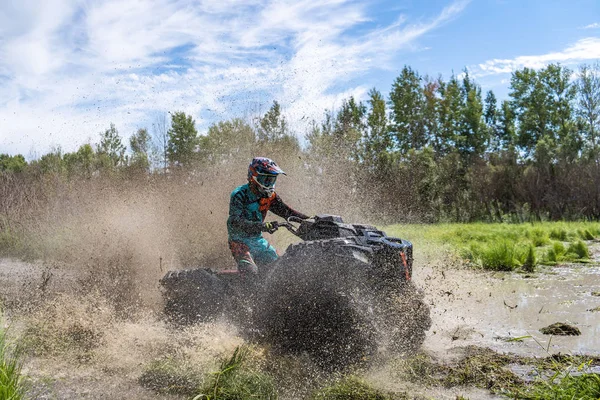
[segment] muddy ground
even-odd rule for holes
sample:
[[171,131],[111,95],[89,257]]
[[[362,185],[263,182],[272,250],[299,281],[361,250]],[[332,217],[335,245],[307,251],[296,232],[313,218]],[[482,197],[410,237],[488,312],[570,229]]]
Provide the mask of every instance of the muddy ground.
[[[26,353],[24,371],[31,381],[31,395],[39,399],[132,399],[143,398],[176,399],[181,397],[156,393],[141,386],[138,380],[152,362],[173,358],[189,364],[191,370],[207,372],[213,370],[219,357],[230,354],[243,341],[236,333],[235,328],[224,323],[202,324],[183,330],[174,330],[161,320],[158,287],[138,303],[138,307],[119,310],[93,286],[87,286],[80,276],[68,265],[0,259],[0,298],[4,303],[4,315],[13,336],[25,338]],[[499,352],[541,357],[556,353],[600,355],[600,312],[591,311],[600,306],[600,296],[594,295],[600,288],[600,243],[590,243],[593,259],[592,263],[542,267],[535,274],[493,273],[470,270],[447,257],[415,256],[415,282],[426,291],[426,298],[431,307],[433,324],[423,347],[424,353],[441,360],[450,360],[460,356],[466,346],[473,345],[492,349]],[[459,395],[474,399],[500,398],[486,390],[473,387],[437,388],[403,380],[395,371],[394,356],[390,355],[361,373],[369,382],[381,389],[440,399],[454,399]],[[581,336],[558,337],[542,335],[538,329],[559,321],[577,326],[581,331]],[[528,372],[525,368],[515,371],[525,378]],[[296,394],[288,398],[301,398],[302,394]]]

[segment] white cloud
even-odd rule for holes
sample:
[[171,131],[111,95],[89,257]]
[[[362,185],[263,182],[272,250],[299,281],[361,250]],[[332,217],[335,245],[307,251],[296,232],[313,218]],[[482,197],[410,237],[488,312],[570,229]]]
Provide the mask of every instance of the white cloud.
[[600,23],[596,22],[582,27],[579,29],[599,29],[600,27]]
[[536,69],[542,68],[549,64],[558,62],[567,65],[571,65],[581,63],[590,60],[595,60],[600,59],[600,38],[594,37],[581,39],[571,46],[562,51],[548,53],[548,54],[532,56],[520,56],[513,59],[494,59],[468,68],[474,77],[481,77],[499,74],[508,74],[525,67]]
[[42,154],[58,144],[68,152],[93,139],[113,121],[123,136],[128,136],[141,126],[148,126],[157,112],[182,110],[192,114],[201,128],[217,119],[234,117],[246,112],[265,111],[274,98],[281,102],[292,124],[321,117],[324,109],[339,106],[341,99],[351,95],[364,99],[368,89],[362,86],[354,87],[348,83],[372,69],[390,68],[399,51],[415,48],[419,38],[460,14],[469,1],[456,1],[428,20],[410,22],[407,16],[401,16],[392,24],[358,34],[353,30],[369,20],[368,4],[351,0],[52,0],[42,2],[28,0],[20,2],[0,2],[0,152],[29,152],[32,147]]

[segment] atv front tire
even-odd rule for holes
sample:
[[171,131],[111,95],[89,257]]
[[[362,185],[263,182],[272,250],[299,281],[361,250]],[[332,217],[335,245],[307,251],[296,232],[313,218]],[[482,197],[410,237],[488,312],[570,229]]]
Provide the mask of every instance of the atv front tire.
[[370,265],[363,256],[350,247],[344,238],[300,243],[290,246],[286,252],[277,262],[265,285],[256,313],[256,325],[260,332],[260,339],[277,351],[289,354],[307,354],[317,365],[330,370],[341,369],[348,365],[359,363],[377,350],[377,336],[372,298],[368,283]]

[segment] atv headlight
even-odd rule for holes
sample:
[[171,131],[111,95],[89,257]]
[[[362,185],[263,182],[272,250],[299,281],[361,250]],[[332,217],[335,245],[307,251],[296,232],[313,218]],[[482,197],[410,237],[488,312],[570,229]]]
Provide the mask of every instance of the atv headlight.
[[369,263],[369,260],[367,256],[363,253],[359,251],[355,250],[353,252],[354,259],[355,258],[360,261],[367,264]]

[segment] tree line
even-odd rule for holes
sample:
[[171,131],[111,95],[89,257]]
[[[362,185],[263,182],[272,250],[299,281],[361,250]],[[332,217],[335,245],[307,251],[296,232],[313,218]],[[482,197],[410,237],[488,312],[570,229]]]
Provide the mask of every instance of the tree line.
[[481,86],[465,71],[446,80],[421,75],[406,65],[392,84],[388,99],[374,87],[364,103],[350,96],[335,110],[326,110],[322,121],[313,121],[307,128],[306,145],[302,146],[283,115],[280,104],[275,101],[266,113],[251,120],[233,119],[212,124],[204,134],[198,134],[193,117],[182,112],[171,112],[169,120],[157,120],[150,131],[141,128],[129,138],[129,153],[114,124],[101,134],[97,144],[84,144],[76,152],[66,153],[55,150],[27,163],[23,156],[0,155],[0,173],[24,176],[54,175],[64,179],[109,176],[136,177],[192,173],[232,162],[246,162],[255,154],[287,159],[318,188],[363,208],[366,214],[383,221],[512,221],[556,219],[599,219],[600,212],[600,64],[579,66],[576,72],[557,63],[538,70],[525,68],[511,74],[509,99],[499,101],[493,91],[482,92]]

